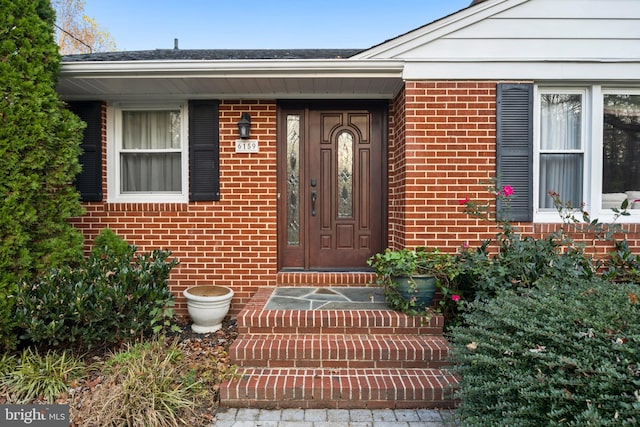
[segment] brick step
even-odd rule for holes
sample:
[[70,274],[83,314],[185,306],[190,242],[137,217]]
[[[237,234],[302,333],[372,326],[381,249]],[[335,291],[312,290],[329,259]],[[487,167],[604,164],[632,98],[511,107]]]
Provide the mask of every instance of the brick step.
[[237,375],[220,385],[221,406],[259,408],[454,408],[453,391],[457,384],[455,377],[445,369],[449,343],[442,337],[443,317],[435,314],[427,316],[409,316],[390,310],[280,310],[264,309],[275,288],[261,288],[245,306],[237,318],[239,337],[230,348],[230,358],[238,367]]
[[308,271],[306,272],[278,272],[276,280],[278,286],[368,286],[376,282],[376,274],[373,272],[318,272]]
[[374,409],[387,408],[454,408],[453,389],[457,383],[456,378],[446,370],[434,369],[359,369],[239,368],[238,375],[233,379],[222,384],[220,389],[221,405],[229,407],[243,407],[273,409],[284,408]]
[[231,347],[229,353],[232,362],[238,366],[265,367],[318,368],[439,368],[447,365],[448,343],[442,336],[403,335],[255,335],[243,336],[236,340]]
[[273,290],[268,290],[266,296],[258,294],[259,299],[251,301],[237,317],[238,334],[391,334],[442,335],[444,320],[443,316],[434,313],[429,315],[419,316],[410,316],[390,310],[263,310],[264,303]]

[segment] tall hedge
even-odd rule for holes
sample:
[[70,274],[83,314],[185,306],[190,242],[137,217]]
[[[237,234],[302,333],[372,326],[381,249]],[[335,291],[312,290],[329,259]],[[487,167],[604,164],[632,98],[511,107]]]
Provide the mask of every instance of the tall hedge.
[[19,282],[27,280],[46,268],[78,260],[82,253],[82,235],[66,221],[71,217],[80,215],[82,210],[78,195],[72,184],[80,168],[78,161],[83,124],[76,116],[67,111],[56,93],[56,76],[59,70],[60,58],[53,34],[55,16],[48,0],[0,0],[0,110],[0,157],[2,164],[0,168],[0,348],[11,341],[11,323],[12,297]]

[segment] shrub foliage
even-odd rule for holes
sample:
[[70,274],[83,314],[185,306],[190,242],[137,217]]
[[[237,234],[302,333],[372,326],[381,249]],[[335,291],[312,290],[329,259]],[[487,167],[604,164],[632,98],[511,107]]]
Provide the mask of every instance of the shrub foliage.
[[461,399],[459,410],[466,426],[495,426],[499,425],[536,426],[545,425],[582,426],[637,425],[640,421],[640,304],[638,300],[639,288],[634,284],[612,284],[597,277],[589,279],[541,280],[534,288],[500,291],[495,298],[472,304],[473,308],[464,315],[466,324],[453,330],[455,366],[462,379],[459,395]]
[[169,261],[170,251],[156,250],[149,253],[136,253],[136,246],[128,245],[107,228],[96,240],[100,244],[95,246],[89,257],[77,267],[64,267],[50,270],[39,277],[35,284],[24,284],[19,288],[16,309],[19,326],[24,332],[22,337],[38,345],[87,349],[114,344],[157,331],[164,323],[165,317],[172,317],[173,296],[168,286],[167,281],[170,271],[178,262],[174,259]]
[[53,36],[54,14],[48,0],[0,0],[0,97],[0,157],[3,163],[0,169],[0,346],[11,347],[14,335],[11,311],[16,286],[20,281],[29,279],[46,268],[78,260],[82,254],[82,235],[66,221],[82,213],[78,193],[71,184],[80,169],[78,160],[83,123],[66,109],[55,91],[56,77],[59,68],[60,58]]

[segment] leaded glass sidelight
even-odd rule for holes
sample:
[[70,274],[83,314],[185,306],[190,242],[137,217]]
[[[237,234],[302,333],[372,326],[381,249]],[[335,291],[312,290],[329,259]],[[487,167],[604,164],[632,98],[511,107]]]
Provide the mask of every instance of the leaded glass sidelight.
[[287,244],[290,246],[299,246],[300,242],[300,115],[288,115],[287,118],[287,212]]
[[337,161],[338,185],[338,218],[348,218],[353,217],[353,184],[354,146],[353,135],[345,131],[338,135],[337,145],[338,144],[337,151],[338,157]]

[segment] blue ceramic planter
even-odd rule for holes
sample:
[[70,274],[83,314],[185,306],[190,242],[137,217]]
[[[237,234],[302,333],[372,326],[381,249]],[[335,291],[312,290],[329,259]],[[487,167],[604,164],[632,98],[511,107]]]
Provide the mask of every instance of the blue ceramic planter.
[[419,310],[425,309],[430,305],[434,295],[437,290],[436,278],[432,276],[421,276],[406,277],[397,277],[393,279],[397,286],[398,291],[405,300],[409,301],[413,298],[415,298],[415,308]]

